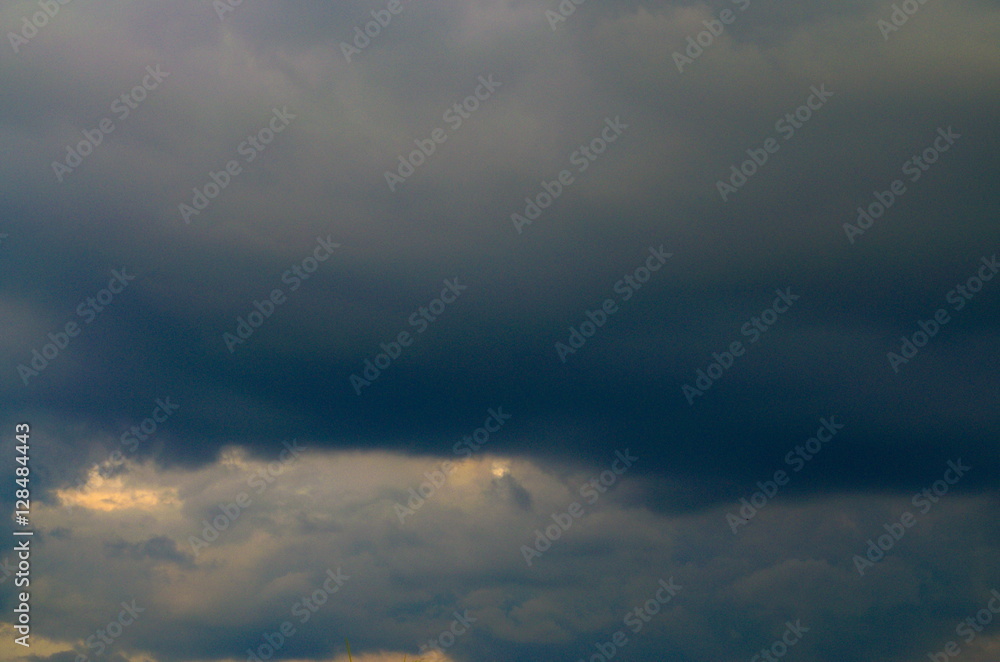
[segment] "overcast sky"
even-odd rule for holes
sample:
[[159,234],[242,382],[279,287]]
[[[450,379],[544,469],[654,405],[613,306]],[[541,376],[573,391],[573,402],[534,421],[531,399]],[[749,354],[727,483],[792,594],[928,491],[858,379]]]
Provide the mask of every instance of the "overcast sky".
[[1000,6],[995,0],[809,1],[344,0],[15,0],[0,6],[0,309],[4,366],[0,374],[3,506],[14,510],[15,424],[31,424],[31,648],[15,644],[15,537],[0,541],[0,659],[24,662],[230,662],[273,659],[320,662],[360,661],[423,658],[440,662],[609,659],[731,662],[764,659],[920,662],[952,645],[962,662],[995,661],[1000,653],[1000,583],[998,361]]

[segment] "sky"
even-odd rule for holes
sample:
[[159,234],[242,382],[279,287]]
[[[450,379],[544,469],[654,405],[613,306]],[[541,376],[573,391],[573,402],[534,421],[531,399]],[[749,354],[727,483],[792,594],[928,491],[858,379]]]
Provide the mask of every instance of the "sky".
[[[372,662],[419,658],[435,662],[576,660],[989,662],[1000,657],[1000,461],[998,107],[1000,92],[1000,4],[992,0],[638,2],[630,0],[287,0],[13,0],[0,6],[0,342],[5,363],[0,373],[0,500],[13,516],[0,539],[0,660],[15,662],[344,662]],[[29,522],[15,522],[17,478],[27,476]],[[17,566],[29,540],[29,570]]]

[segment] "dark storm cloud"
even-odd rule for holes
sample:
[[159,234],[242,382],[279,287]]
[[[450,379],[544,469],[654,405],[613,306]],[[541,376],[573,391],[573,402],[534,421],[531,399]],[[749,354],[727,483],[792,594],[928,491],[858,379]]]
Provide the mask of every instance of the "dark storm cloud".
[[[368,15],[368,5],[306,6],[272,23],[273,10],[247,3],[220,22],[201,2],[157,7],[133,3],[123,15],[73,7],[83,27],[51,26],[65,41],[41,35],[7,72],[35,68],[40,81],[17,96],[6,140],[30,133],[38,145],[11,175],[39,196],[29,205],[13,200],[8,268],[23,275],[8,291],[13,369],[75,314],[78,304],[99,291],[112,267],[137,274],[129,289],[26,388],[12,368],[4,387],[14,404],[46,402],[53,411],[87,413],[112,436],[164,392],[185,404],[171,423],[166,458],[209,458],[220,444],[239,438],[265,447],[288,430],[335,446],[390,447],[437,454],[482,408],[498,401],[521,414],[508,450],[595,459],[614,441],[657,453],[643,471],[722,475],[743,484],[821,416],[839,411],[853,423],[838,452],[869,465],[893,457],[903,440],[923,450],[890,480],[904,485],[954,450],[992,461],[997,450],[978,439],[912,425],[907,409],[922,418],[947,419],[957,398],[988,428],[994,426],[985,362],[948,370],[995,331],[990,285],[898,376],[884,357],[996,248],[992,201],[972,194],[990,172],[989,102],[946,106],[952,88],[983,102],[996,99],[997,87],[958,69],[985,60],[988,46],[958,39],[968,17],[997,20],[983,5],[963,5],[959,21],[930,6],[888,44],[872,24],[881,9],[860,3],[836,12],[816,6],[784,14],[755,2],[685,73],[635,64],[665,61],[716,7],[582,7],[553,35],[538,6],[409,5],[349,64],[338,47]],[[849,245],[840,226],[900,173],[899,164],[934,138],[938,126],[954,126],[963,138],[867,233]],[[64,184],[46,175],[51,162],[156,62],[170,75]],[[534,224],[517,234],[508,218],[569,164],[570,154],[600,132],[605,117],[620,117],[629,127]],[[622,299],[613,286],[642,263],[646,247],[663,245],[676,256],[563,366],[554,348],[605,298]],[[277,106],[297,117],[189,227],[175,210],[263,126]],[[474,91],[478,76],[494,74],[503,85],[392,195],[382,174],[441,125],[442,111]],[[778,288],[800,293],[801,300],[691,407],[681,391],[760,314]],[[444,279],[456,277],[470,288],[358,397],[347,380],[401,331],[414,331],[408,317],[436,296]],[[781,149],[725,204],[714,185],[770,135]],[[221,338],[278,286],[287,301],[232,355]],[[776,133],[775,120],[800,106],[820,84],[833,94],[794,135]],[[343,245],[307,282],[287,275],[309,255],[318,236]],[[888,479],[841,464],[814,484],[879,484]],[[852,35],[854,46],[835,60],[824,60],[831,23]],[[69,56],[87,31],[123,36]],[[183,44],[154,39],[161,21],[185,35]],[[912,44],[937,19],[943,25],[915,58]],[[26,209],[58,231],[43,238],[33,231]],[[483,42],[476,21],[498,22]],[[43,119],[26,111],[39,105],[54,109]],[[86,261],[59,258],[88,248]],[[416,50],[436,31],[433,50]],[[79,230],[99,221],[103,234]]]

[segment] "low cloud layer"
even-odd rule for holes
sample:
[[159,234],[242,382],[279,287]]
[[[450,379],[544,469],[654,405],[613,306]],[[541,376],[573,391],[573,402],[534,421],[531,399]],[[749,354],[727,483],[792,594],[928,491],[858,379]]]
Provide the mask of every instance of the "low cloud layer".
[[[879,646],[885,628],[893,627],[897,658],[914,660],[949,641],[962,617],[986,608],[997,567],[993,559],[995,499],[945,493],[932,499],[846,495],[802,503],[778,494],[766,499],[749,494],[758,512],[736,502],[690,515],[666,517],[639,505],[661,486],[632,474],[630,463],[612,455],[600,473],[548,471],[529,461],[491,454],[456,460],[449,466],[391,453],[337,453],[296,445],[297,453],[254,460],[235,447],[202,468],[164,470],[150,463],[124,463],[103,478],[96,471],[84,487],[59,493],[59,503],[37,510],[44,554],[37,567],[36,601],[45,606],[46,622],[37,633],[54,647],[94,658],[102,639],[95,634],[129,604],[144,610],[107,649],[131,659],[243,659],[245,649],[277,643],[283,622],[291,623],[282,659],[340,659],[347,638],[356,652],[387,649],[413,655],[431,640],[444,643],[450,659],[513,659],[518,655],[572,659],[590,655],[620,631],[628,638],[627,654],[643,659],[665,654],[683,659],[745,659],[780,636],[789,620],[809,629],[795,649],[799,659],[828,659]],[[986,628],[966,648],[966,659],[986,660],[999,635]],[[622,456],[638,466],[644,459],[622,449]],[[909,527],[897,524],[906,511],[915,519]],[[869,552],[868,539],[889,549]],[[957,572],[966,580],[960,589],[951,582]],[[728,515],[748,519],[733,528]],[[850,642],[842,636],[845,628],[857,634]]]

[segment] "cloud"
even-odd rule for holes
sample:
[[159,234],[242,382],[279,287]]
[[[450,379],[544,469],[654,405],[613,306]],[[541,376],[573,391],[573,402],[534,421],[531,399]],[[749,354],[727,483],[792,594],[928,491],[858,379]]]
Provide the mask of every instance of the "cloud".
[[[947,495],[875,566],[860,576],[851,560],[910,504],[906,498],[849,495],[802,502],[777,497],[734,535],[724,516],[740,504],[671,517],[632,504],[658,489],[655,482],[625,474],[591,505],[582,489],[594,476],[566,469],[544,470],[529,461],[491,454],[464,460],[409,518],[400,523],[392,506],[408,499],[408,487],[425,483],[441,461],[389,453],[348,453],[311,449],[289,463],[251,457],[233,447],[216,462],[199,468],[173,469],[129,462],[118,478],[124,491],[141,484],[154,494],[171,485],[176,500],[137,501],[113,510],[81,501],[72,515],[58,505],[40,509],[39,598],[50,616],[38,634],[78,642],[114,618],[123,599],[147,610],[116,644],[122,655],[142,651],[159,662],[186,659],[226,660],[261,645],[287,621],[295,630],[284,651],[303,660],[337,657],[337,631],[362,653],[385,647],[409,652],[447,631],[457,612],[475,620],[445,653],[462,660],[486,644],[498,651],[551,650],[562,656],[584,655],[580,642],[606,640],[619,628],[629,634],[627,615],[648,601],[662,578],[684,587],[653,622],[629,636],[635,656],[659,649],[703,659],[722,659],[769,644],[767,630],[796,617],[815,629],[801,649],[804,658],[843,649],[839,629],[875,619],[893,619],[915,653],[946,636],[957,616],[989,597],[975,587],[987,585],[994,565],[981,553],[997,544],[987,525],[996,506],[991,498]],[[528,567],[522,552],[575,501],[584,511]],[[191,540],[226,512],[230,516],[207,546],[195,548]],[[528,508],[497,488],[516,484],[532,500]],[[192,632],[182,654],[172,634],[181,626]],[[961,588],[946,578],[959,566],[967,569]],[[85,570],[99,566],[113,584]],[[927,603],[931,595],[951,606],[945,609]],[[875,632],[860,637],[863,646],[874,645]],[[254,476],[274,478],[257,489]],[[912,620],[899,621],[900,609],[914,614]],[[45,535],[57,527],[67,534]]]
[[[1,429],[31,421],[33,517],[40,525],[34,578],[39,660],[66,658],[134,598],[148,610],[105,655],[140,660],[236,661],[289,618],[298,629],[280,655],[339,660],[342,633],[362,655],[397,657],[445,631],[462,609],[479,620],[446,651],[450,659],[579,659],[624,627],[632,659],[746,659],[781,635],[788,618],[814,624],[794,653],[802,659],[922,659],[954,637],[957,622],[983,607],[993,574],[996,472],[995,282],[987,281],[957,310],[953,295],[997,249],[995,186],[1000,13],[989,2],[925,3],[886,39],[879,30],[892,3],[586,2],[553,30],[546,15],[558,2],[476,0],[406,3],[349,62],[342,48],[386,3],[299,1],[294,9],[247,0],[220,20],[211,2],[112,0],[61,5],[23,48],[3,54],[0,83],[11,92],[0,114],[0,175],[0,302],[7,369],[0,373]],[[871,572],[859,577],[851,560],[955,459],[975,467]],[[831,415],[846,423],[842,432],[735,536],[725,518]],[[896,373],[886,359],[942,306],[954,317]],[[623,622],[670,575],[686,588],[636,633]],[[843,229],[898,178],[907,190],[852,243]],[[306,623],[291,612],[340,566],[352,578]],[[512,416],[483,448],[461,458],[454,449],[498,406]],[[770,138],[779,148],[725,201],[717,187]],[[522,552],[576,502],[585,510],[529,567]],[[947,127],[962,137],[914,180],[903,168]],[[626,450],[640,459],[592,504],[581,491]],[[512,219],[565,172],[574,180],[519,234]],[[619,307],[564,363],[557,351],[609,298]],[[121,440],[168,397],[180,407],[132,450]],[[735,16],[680,72],[675,59],[725,8]],[[790,135],[777,129],[819,86],[834,94]],[[802,299],[751,342],[778,288],[789,288]],[[359,396],[349,379],[390,355],[401,331],[413,337]],[[32,0],[0,8],[5,37],[40,9]],[[136,277],[92,318],[111,273],[122,268]],[[446,278],[469,288],[440,314],[431,311]],[[673,257],[638,288],[640,264],[658,247]],[[385,181],[416,149],[423,160],[393,193]],[[985,630],[962,654],[989,660],[997,637]],[[681,387],[718,370],[690,406]],[[613,144],[597,138],[609,121],[628,127]],[[52,163],[68,167],[73,150],[89,152],[59,181]],[[207,202],[186,224],[180,209],[199,195]],[[322,263],[312,256],[321,240],[341,245]],[[487,98],[475,98],[483,77],[498,82]],[[747,350],[723,368],[734,341]],[[115,126],[88,145],[104,118]],[[232,352],[224,337],[246,334]]]

